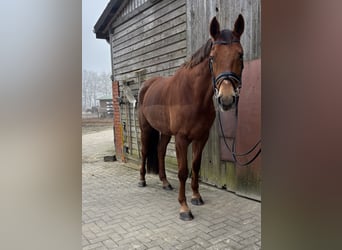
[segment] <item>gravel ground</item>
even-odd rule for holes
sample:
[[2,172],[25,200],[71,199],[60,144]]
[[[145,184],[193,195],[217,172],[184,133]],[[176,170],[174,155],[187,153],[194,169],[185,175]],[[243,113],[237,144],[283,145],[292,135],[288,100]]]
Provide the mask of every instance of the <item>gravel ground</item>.
[[84,117],[82,119],[82,135],[92,133],[110,129],[113,129],[113,118],[97,118],[96,114],[92,116]]

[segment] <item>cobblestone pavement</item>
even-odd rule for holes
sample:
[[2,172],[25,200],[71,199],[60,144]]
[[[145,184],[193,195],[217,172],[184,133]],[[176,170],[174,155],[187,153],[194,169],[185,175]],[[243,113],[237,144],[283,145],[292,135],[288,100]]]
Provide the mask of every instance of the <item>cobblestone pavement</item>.
[[261,203],[240,197],[227,191],[218,189],[204,184],[200,184],[200,191],[205,203],[203,206],[195,206],[190,204],[191,190],[188,179],[186,195],[195,219],[189,222],[181,221],[178,217],[179,204],[177,200],[178,192],[178,180],[174,174],[168,174],[169,181],[175,189],[171,191],[164,191],[157,175],[147,175],[147,186],[143,188],[137,187],[139,172],[127,164],[115,162],[103,162],[103,155],[113,155],[113,133],[111,129],[100,132],[83,135],[82,210],[82,244],[84,250],[93,249],[229,249],[261,249]]

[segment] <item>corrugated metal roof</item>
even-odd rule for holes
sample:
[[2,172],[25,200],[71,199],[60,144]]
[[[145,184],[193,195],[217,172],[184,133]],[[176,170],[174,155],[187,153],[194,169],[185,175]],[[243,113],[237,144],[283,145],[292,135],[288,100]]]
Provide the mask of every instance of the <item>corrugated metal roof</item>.
[[112,100],[112,96],[110,95],[108,96],[103,96],[99,98],[96,99],[98,100]]

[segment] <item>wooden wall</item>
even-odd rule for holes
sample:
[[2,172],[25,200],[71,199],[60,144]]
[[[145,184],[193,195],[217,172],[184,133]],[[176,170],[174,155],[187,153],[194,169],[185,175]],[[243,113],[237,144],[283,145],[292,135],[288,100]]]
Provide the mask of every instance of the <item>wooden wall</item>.
[[[112,26],[113,31],[110,37],[114,79],[120,81],[120,92],[124,103],[120,106],[121,120],[124,125],[123,128],[124,144],[126,151],[126,159],[135,162],[139,162],[140,136],[140,132],[137,117],[137,109],[133,110],[133,105],[127,102],[122,85],[127,84],[136,98],[138,90],[144,80],[154,76],[163,76],[172,75],[175,71],[185,60],[187,54],[186,41],[186,2],[183,0],[176,0],[174,1],[160,1],[154,4],[149,1],[145,3],[142,1],[131,1],[122,11],[122,16],[117,19]],[[166,160],[168,169],[175,171],[177,168],[176,156],[174,146],[174,139],[172,139],[169,145]]]
[[196,0],[187,0],[187,41],[188,55],[190,55],[205,43],[209,37],[209,24],[211,19],[215,16],[217,17],[222,29],[227,28],[232,29],[236,19],[241,12],[245,20],[245,30],[243,36],[242,34],[241,42],[244,49],[244,59],[247,61],[261,57],[261,30],[260,26],[261,18],[261,5],[260,0],[214,0],[210,1]]

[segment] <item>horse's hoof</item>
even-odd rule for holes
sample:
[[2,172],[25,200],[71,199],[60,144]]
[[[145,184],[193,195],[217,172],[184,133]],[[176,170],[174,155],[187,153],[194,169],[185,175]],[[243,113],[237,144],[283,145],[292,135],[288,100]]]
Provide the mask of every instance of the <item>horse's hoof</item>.
[[193,198],[191,199],[191,203],[194,205],[203,205],[204,203],[204,202],[201,197],[197,198]]
[[146,181],[145,180],[141,181],[143,180],[139,181],[138,186],[141,187],[145,187],[146,185]]
[[184,221],[191,221],[194,217],[191,212],[190,210],[186,212],[181,212],[180,215],[180,219]]
[[163,186],[163,189],[166,190],[173,190],[173,188],[169,183],[167,186]]

